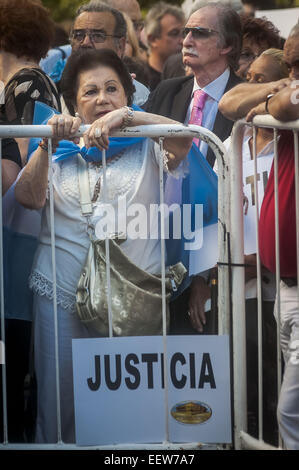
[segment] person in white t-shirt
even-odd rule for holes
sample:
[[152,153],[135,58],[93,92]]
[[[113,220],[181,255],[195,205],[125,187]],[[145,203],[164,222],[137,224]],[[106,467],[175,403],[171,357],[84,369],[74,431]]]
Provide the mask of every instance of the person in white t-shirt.
[[[269,272],[266,268],[262,267],[262,275],[261,284],[262,294],[263,348],[263,376],[264,416],[263,437],[265,441],[273,445],[278,445],[278,429],[276,415],[277,398],[276,357],[276,325],[273,313],[276,293],[276,283],[274,274]],[[244,260],[247,267],[245,268],[246,322],[247,357],[248,432],[256,438],[258,434],[258,389],[257,368],[258,358],[257,333],[258,329],[257,322],[257,301],[258,293],[256,259],[256,253],[246,254]],[[263,83],[275,81],[288,77],[288,69],[283,60],[283,50],[272,48],[263,52],[257,59],[253,61],[247,73],[247,82],[252,83]],[[271,168],[274,154],[273,129],[258,128],[256,132],[256,143],[257,169],[259,174],[259,167],[262,157],[265,163],[262,168],[269,173]],[[244,179],[246,179],[246,168],[254,158],[254,147],[252,126],[247,126],[244,133],[242,149],[243,171]],[[258,199],[259,209],[262,205],[263,193],[259,190]],[[249,226],[245,224],[245,250],[246,248],[246,229],[255,233],[255,227],[251,230]],[[231,142],[231,136],[223,144],[229,149]],[[248,201],[245,196],[244,211],[246,215]],[[258,201],[255,195],[255,203]],[[257,108],[254,113],[258,114]],[[218,171],[215,165],[214,170]]]

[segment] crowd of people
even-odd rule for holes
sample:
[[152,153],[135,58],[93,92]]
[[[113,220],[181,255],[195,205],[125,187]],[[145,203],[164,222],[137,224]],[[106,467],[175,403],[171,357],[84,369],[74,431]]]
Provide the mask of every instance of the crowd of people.
[[[58,314],[62,441],[75,443],[72,339],[102,336],[97,331],[85,325],[76,313],[77,286],[90,247],[90,228],[99,226],[107,201],[116,211],[118,223],[123,216],[117,205],[121,199],[126,205],[141,204],[150,212],[150,205],[159,204],[159,160],[163,159],[165,199],[167,204],[204,204],[204,221],[209,219],[211,206],[217,206],[217,165],[213,151],[204,140],[176,137],[164,138],[164,150],[156,140],[141,138],[118,139],[110,136],[116,129],[147,124],[197,124],[212,131],[229,148],[233,122],[243,117],[250,123],[256,114],[269,114],[282,122],[299,119],[298,99],[294,101],[293,80],[299,80],[299,22],[286,38],[281,37],[279,30],[268,20],[254,16],[255,1],[194,1],[191,10],[159,1],[143,17],[137,0],[91,0],[79,6],[70,31],[65,35],[39,0],[2,0],[0,7],[0,79],[4,85],[4,104],[0,105],[0,124],[50,124],[53,130],[53,176],[57,289],[53,286],[51,242],[51,214],[48,190],[48,139],[2,139],[2,174],[4,261],[8,436],[10,442],[52,443],[57,441],[53,299],[55,290]],[[279,398],[276,393],[276,325],[274,180],[273,169],[274,142],[271,130],[259,128],[255,137],[257,158],[268,157],[269,173],[260,215],[259,241],[263,275],[263,327],[264,441],[278,446],[278,429],[286,449],[299,449],[298,298],[296,238],[294,139],[290,131],[279,132],[278,152],[280,237],[281,315],[280,343],[284,361],[283,382]],[[201,255],[197,249],[187,253],[175,242],[166,257],[168,266],[183,263],[187,272],[183,282],[178,282],[168,303],[168,334],[177,335],[217,334],[217,323],[209,305],[212,294],[212,279],[217,278],[217,268],[189,273],[189,266],[196,266]],[[257,309],[256,302],[256,254],[245,255],[248,418],[248,433],[258,437]],[[161,276],[160,240],[151,238],[149,225],[144,237],[123,240],[120,247],[127,260],[143,275]],[[249,124],[244,133],[241,159],[245,166],[254,156],[252,128]],[[80,173],[88,176],[89,212],[85,217]],[[201,173],[209,180],[213,193],[204,195],[197,176]],[[74,137],[82,123],[90,126],[81,139]],[[107,177],[103,176],[103,151],[107,152]],[[146,333],[149,324],[139,315]],[[121,335],[120,329],[113,325],[114,336]],[[104,198],[102,189],[105,184],[108,189]]]

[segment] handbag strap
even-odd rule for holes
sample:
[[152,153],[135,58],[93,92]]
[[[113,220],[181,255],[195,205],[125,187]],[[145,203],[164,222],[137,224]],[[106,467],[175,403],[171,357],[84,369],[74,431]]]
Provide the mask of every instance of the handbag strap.
[[80,199],[81,211],[82,215],[88,217],[92,215],[93,209],[90,194],[90,186],[87,162],[84,159],[80,154],[77,155],[78,167],[78,175],[80,195]]

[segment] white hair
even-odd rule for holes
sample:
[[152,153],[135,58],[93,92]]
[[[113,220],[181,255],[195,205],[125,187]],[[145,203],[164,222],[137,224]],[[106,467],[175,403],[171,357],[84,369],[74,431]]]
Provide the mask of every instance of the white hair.
[[[186,17],[188,17],[193,13],[199,9],[203,7],[208,5],[213,2],[213,4],[215,0],[184,0],[184,1],[181,6],[184,12]],[[223,5],[228,6],[237,11],[237,12],[241,12],[243,7],[241,0],[220,0],[220,1]]]

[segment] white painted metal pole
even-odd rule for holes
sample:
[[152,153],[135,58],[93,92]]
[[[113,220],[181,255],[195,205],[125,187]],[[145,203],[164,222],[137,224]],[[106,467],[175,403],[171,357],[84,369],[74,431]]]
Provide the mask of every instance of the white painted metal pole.
[[[112,307],[111,298],[112,300],[111,291],[111,287],[110,264],[110,253],[109,236],[112,235],[108,233],[108,226],[105,241],[106,265],[107,289],[107,296],[108,318],[108,323],[109,337],[112,338],[113,336],[113,322]],[[107,189],[108,191],[107,182],[107,169],[106,150],[103,150],[102,153],[103,181],[103,202],[107,204]]]
[[[280,337],[280,309],[280,258],[279,235],[279,204],[278,181],[278,134],[277,129],[274,129],[274,188],[275,210],[275,246],[276,268],[276,310],[277,318],[276,316],[277,324],[277,384],[278,396],[279,396],[281,387],[282,375],[282,362],[281,358]],[[281,437],[279,436],[280,446],[281,444]]]
[[[246,370],[246,339],[245,316],[245,278],[244,267],[238,266],[232,266],[232,299],[233,343],[234,392],[234,411],[235,449],[241,449],[240,433],[247,430],[247,389],[246,385],[247,381]],[[242,144],[244,128],[244,123],[238,121],[234,126],[232,134],[232,139],[231,172],[231,259],[233,264],[244,265],[244,238],[243,215],[243,177]]]
[[165,249],[165,222],[164,199],[164,165],[163,156],[164,150],[163,146],[164,138],[160,138],[159,141],[160,150],[159,169],[159,179],[160,203],[161,241],[161,277],[162,299],[162,320],[163,342],[164,384],[164,400],[165,422],[165,444],[169,442],[169,420],[168,416],[169,404],[168,395],[169,394],[168,377],[167,344],[167,331],[166,308],[166,289],[165,284],[166,280],[165,265],[166,260]]
[[262,291],[261,264],[259,248],[259,196],[258,191],[257,168],[256,138],[257,133],[257,129],[254,125],[253,130],[253,147],[254,169],[254,177],[255,199],[255,208],[256,230],[256,244],[257,250],[256,254],[257,268],[257,304],[258,308],[257,312],[258,334],[258,407],[259,439],[263,440],[263,364],[263,360],[262,327]]
[[61,406],[60,383],[59,356],[59,330],[58,325],[57,302],[57,292],[56,269],[56,259],[55,238],[54,199],[53,180],[52,157],[52,139],[48,139],[48,155],[49,169],[48,173],[49,177],[49,185],[50,207],[50,222],[51,244],[52,269],[53,283],[53,314],[54,318],[55,364],[56,386],[56,403],[57,425],[57,435],[58,443],[62,443],[61,422]]
[[[297,261],[297,279],[299,279],[299,141],[298,143],[299,135],[297,130],[295,133],[294,131],[294,156],[295,162],[294,160],[295,170],[295,191],[296,211],[296,239]],[[297,286],[298,298],[298,306],[299,304],[299,285]]]

